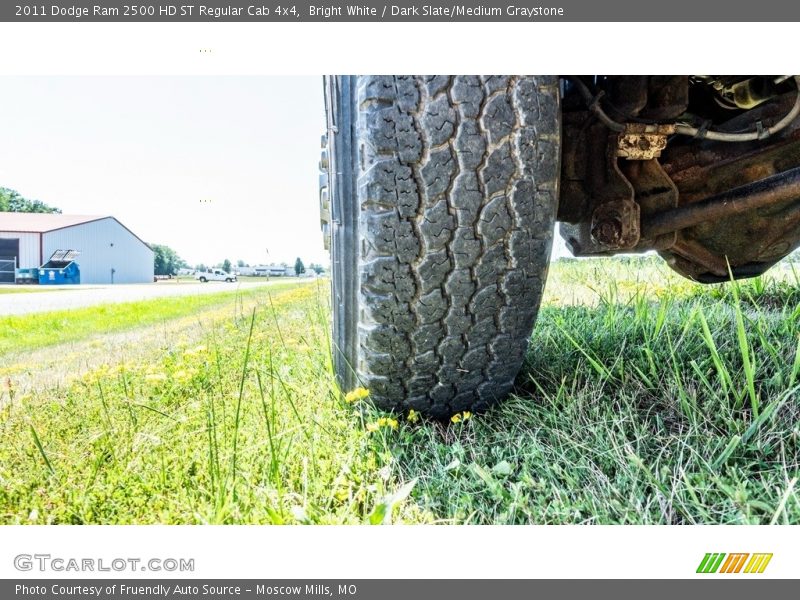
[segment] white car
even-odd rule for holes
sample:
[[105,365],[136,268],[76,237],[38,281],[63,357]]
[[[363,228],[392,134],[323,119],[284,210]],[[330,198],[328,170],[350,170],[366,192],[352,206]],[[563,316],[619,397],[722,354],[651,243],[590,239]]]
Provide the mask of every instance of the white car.
[[200,271],[195,274],[195,279],[204,283],[210,281],[236,282],[237,278],[235,274],[231,273],[227,273],[221,269],[209,269],[206,271]]

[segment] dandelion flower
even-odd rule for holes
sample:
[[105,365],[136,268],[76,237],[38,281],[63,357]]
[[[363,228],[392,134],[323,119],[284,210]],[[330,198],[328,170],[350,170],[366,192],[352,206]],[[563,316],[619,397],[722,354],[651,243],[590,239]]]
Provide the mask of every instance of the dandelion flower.
[[145,381],[152,383],[159,383],[167,381],[167,375],[164,373],[150,373],[145,376]]
[[191,357],[199,356],[207,351],[207,347],[204,345],[199,345],[191,349],[185,351],[185,355]]
[[368,432],[375,432],[382,428],[388,428],[394,430],[396,430],[398,426],[398,423],[396,419],[385,417],[381,417],[373,422],[367,424],[366,428]]
[[457,423],[464,422],[472,418],[472,413],[469,411],[462,411],[464,412],[454,414],[450,419],[452,423]]
[[345,397],[345,401],[350,404],[355,403],[369,396],[369,391],[363,387],[359,387],[347,393]]
[[411,423],[416,423],[419,419],[419,415],[414,409],[410,409],[408,414],[407,417],[407,421]]
[[192,379],[194,374],[192,372],[185,369],[180,369],[175,371],[172,376],[174,380],[180,383],[184,383]]

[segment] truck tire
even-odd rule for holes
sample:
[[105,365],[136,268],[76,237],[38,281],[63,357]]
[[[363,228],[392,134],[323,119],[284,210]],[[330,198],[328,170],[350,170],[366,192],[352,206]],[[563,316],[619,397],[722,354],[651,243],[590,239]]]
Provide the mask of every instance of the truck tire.
[[367,388],[375,405],[403,413],[411,409],[441,419],[462,411],[481,411],[508,394],[524,359],[547,275],[558,196],[560,165],[560,101],[558,77],[517,76],[350,76],[326,78],[328,194],[331,201],[330,226],[332,263],[334,364],[340,387],[346,391],[360,385]]

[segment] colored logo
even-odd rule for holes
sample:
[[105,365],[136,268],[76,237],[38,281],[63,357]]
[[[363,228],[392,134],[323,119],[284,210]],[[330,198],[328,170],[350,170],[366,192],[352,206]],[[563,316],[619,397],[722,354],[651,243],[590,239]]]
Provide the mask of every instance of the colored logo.
[[696,570],[697,573],[723,573],[727,574],[740,573],[763,573],[773,556],[773,553],[756,553],[752,554],[746,553],[706,553]]

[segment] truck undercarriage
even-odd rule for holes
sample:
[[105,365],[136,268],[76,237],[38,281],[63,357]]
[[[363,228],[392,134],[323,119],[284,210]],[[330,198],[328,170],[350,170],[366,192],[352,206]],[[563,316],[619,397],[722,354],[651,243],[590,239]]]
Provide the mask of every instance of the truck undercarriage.
[[698,77],[680,76],[621,76],[613,77],[572,77],[564,83],[561,188],[558,212],[561,234],[576,257],[656,250],[674,270],[697,281],[707,283],[759,275],[800,244],[800,120],[796,119],[800,104],[797,78],[781,76]]

